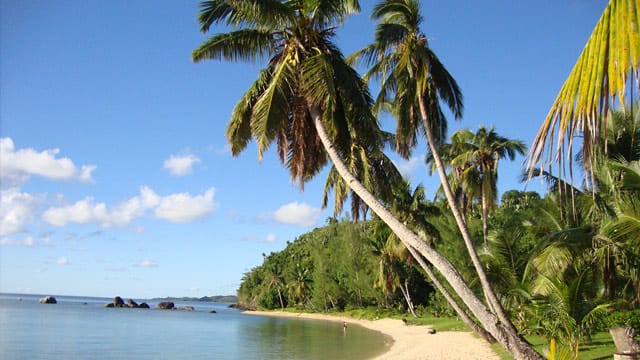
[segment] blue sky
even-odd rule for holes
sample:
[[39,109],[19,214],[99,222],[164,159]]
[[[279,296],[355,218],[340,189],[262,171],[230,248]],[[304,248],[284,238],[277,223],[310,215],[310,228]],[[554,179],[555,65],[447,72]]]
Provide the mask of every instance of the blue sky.
[[[0,187],[0,292],[14,292],[147,298],[172,295],[198,296],[235,293],[243,273],[260,264],[264,253],[281,250],[299,235],[323,224],[332,211],[320,209],[326,170],[300,192],[271,150],[260,164],[253,144],[236,159],[229,154],[223,132],[235,102],[256,77],[260,64],[192,63],[189,54],[207,36],[199,33],[197,22],[198,1],[0,0]],[[437,54],[462,87],[465,99],[464,120],[450,123],[450,133],[464,126],[474,130],[480,125],[494,125],[500,134],[530,143],[607,2],[603,0],[481,1],[423,1],[424,30]],[[373,2],[362,1],[363,13],[350,18],[338,32],[336,41],[346,55],[372,41],[374,24],[368,19]],[[427,176],[420,149],[411,161],[398,161],[399,168],[416,183],[423,182],[431,197],[439,182]],[[523,158],[511,163],[501,162],[500,191],[525,188],[517,181]],[[393,129],[392,119],[383,118],[383,126]],[[542,190],[536,182],[527,188]]]

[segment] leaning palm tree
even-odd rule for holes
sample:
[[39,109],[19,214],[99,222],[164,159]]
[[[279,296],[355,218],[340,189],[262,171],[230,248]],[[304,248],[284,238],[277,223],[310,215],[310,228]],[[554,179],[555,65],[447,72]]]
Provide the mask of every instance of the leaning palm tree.
[[537,166],[544,167],[555,162],[559,164],[559,171],[563,171],[566,160],[570,176],[574,157],[573,150],[574,137],[582,136],[581,156],[584,168],[593,167],[594,149],[599,146],[598,139],[604,138],[598,134],[606,128],[602,123],[606,124],[608,120],[605,114],[618,103],[623,109],[629,97],[633,103],[633,88],[640,89],[640,3],[636,0],[610,0],[570,73],[559,92],[537,134],[529,153],[528,162],[530,170]]
[[504,310],[490,284],[472,240],[465,220],[459,210],[453,193],[448,183],[444,165],[438,151],[438,147],[444,138],[442,131],[446,121],[439,102],[445,102],[456,118],[461,118],[463,109],[462,94],[456,82],[429,46],[427,36],[419,30],[423,19],[420,13],[420,2],[416,0],[385,0],[378,3],[374,8],[372,17],[378,22],[374,43],[355,53],[352,57],[354,62],[362,62],[371,67],[364,78],[379,80],[381,89],[376,103],[379,109],[390,105],[397,120],[396,140],[396,149],[402,156],[409,157],[411,149],[417,144],[418,135],[423,132],[426,137],[430,152],[433,157],[447,201],[456,221],[481,284],[488,305],[499,321],[509,333],[518,334]]
[[358,0],[261,0],[241,0],[235,1],[211,0],[202,3],[199,18],[202,32],[208,32],[213,25],[225,23],[235,30],[211,36],[192,52],[192,59],[197,62],[205,60],[253,61],[268,58],[267,66],[234,108],[227,130],[227,137],[234,155],[243,151],[252,139],[256,140],[259,159],[268,146],[276,141],[280,159],[289,170],[293,180],[303,184],[314,176],[330,158],[337,171],[349,186],[398,236],[406,246],[412,246],[439,271],[486,329],[511,352],[518,358],[542,358],[531,347],[497,319],[477,297],[449,261],[425,243],[386,209],[349,170],[343,159],[355,154],[365,156],[379,149],[382,142],[377,122],[371,111],[372,100],[364,82],[346,62],[339,50],[333,43],[334,25],[339,25],[345,17],[359,10]]

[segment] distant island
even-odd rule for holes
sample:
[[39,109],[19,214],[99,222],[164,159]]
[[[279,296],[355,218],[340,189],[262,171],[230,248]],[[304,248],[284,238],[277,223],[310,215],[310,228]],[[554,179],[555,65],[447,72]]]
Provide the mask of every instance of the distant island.
[[193,297],[174,297],[154,298],[151,300],[164,301],[180,301],[201,302],[224,302],[237,303],[237,296],[233,295],[217,295],[215,296]]

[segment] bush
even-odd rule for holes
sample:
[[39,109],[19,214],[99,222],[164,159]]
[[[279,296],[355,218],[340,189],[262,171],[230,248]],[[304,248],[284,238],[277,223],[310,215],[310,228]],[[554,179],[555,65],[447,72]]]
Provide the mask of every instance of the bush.
[[603,319],[600,326],[598,327],[600,331],[606,331],[610,328],[631,326],[638,331],[640,331],[640,310],[632,310],[630,311],[616,311],[609,314]]

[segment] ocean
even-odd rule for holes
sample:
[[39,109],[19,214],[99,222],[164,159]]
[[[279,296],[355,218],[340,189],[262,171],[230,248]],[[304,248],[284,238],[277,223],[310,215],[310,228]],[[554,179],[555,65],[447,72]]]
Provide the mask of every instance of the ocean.
[[65,296],[55,296],[58,304],[39,304],[38,300],[45,295],[0,294],[0,359],[65,359],[248,359],[274,360],[279,359],[313,360],[328,359],[351,359],[356,360],[372,358],[388,349],[388,338],[382,334],[351,323],[345,333],[340,322],[277,318],[242,314],[239,310],[229,308],[229,303],[185,302],[175,301],[176,306],[193,306],[195,311],[153,309],[159,301],[134,299],[139,303],[146,301],[152,309],[106,308],[102,305],[113,300],[108,298]]

